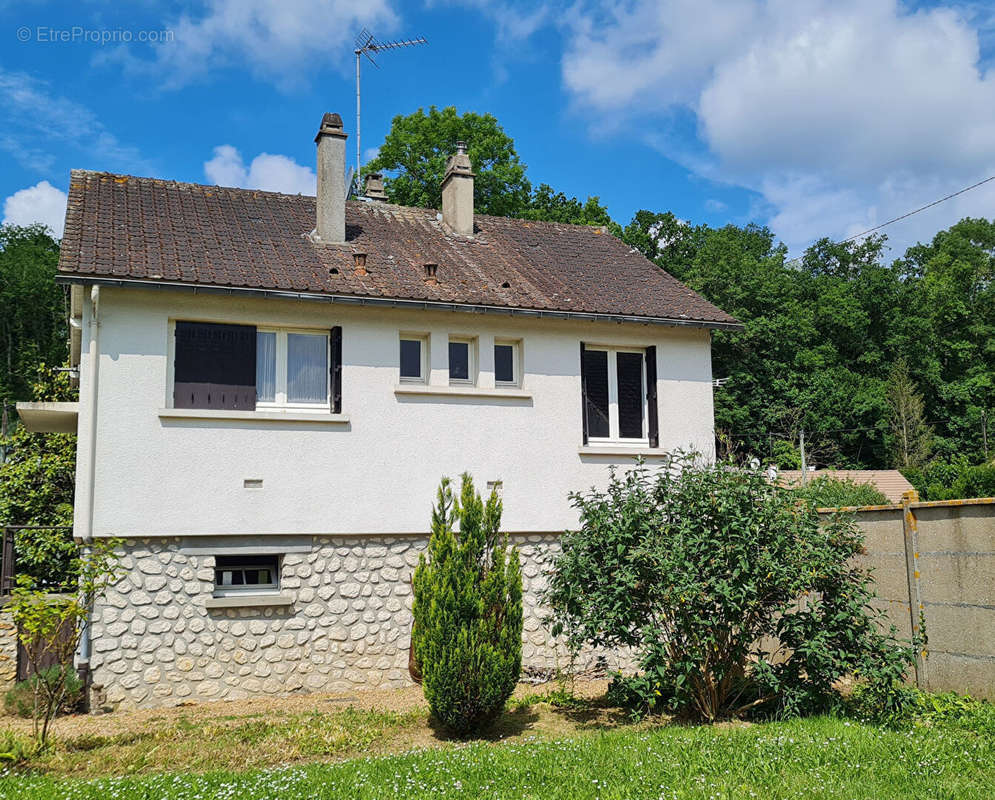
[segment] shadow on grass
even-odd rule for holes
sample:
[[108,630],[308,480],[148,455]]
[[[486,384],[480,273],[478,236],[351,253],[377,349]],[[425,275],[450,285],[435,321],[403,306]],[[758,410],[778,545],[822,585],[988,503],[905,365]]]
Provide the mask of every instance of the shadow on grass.
[[463,736],[454,733],[433,716],[429,717],[428,724],[437,740],[454,742],[471,740],[496,741],[521,734],[531,729],[539,719],[539,714],[529,707],[517,707],[503,713],[482,730],[474,734]]

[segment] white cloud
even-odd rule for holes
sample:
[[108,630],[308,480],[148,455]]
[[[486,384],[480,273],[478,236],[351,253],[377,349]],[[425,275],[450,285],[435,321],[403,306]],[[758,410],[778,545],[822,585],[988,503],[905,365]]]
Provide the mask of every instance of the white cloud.
[[218,185],[239,187],[294,194],[314,195],[316,191],[316,175],[311,168],[297,164],[293,159],[283,155],[263,153],[257,155],[247,168],[240,152],[235,147],[226,144],[214,148],[214,156],[203,165],[208,180]]
[[3,109],[5,131],[0,136],[0,149],[14,157],[23,166],[38,173],[50,170],[55,162],[54,156],[43,148],[56,145],[59,149],[69,148],[86,155],[86,160],[95,162],[79,165],[110,170],[141,170],[147,174],[153,171],[136,148],[122,144],[106,127],[90,109],[75,101],[57,94],[44,82],[24,73],[8,72],[0,69],[0,105]]
[[198,15],[183,13],[179,18],[163,20],[163,27],[174,32],[173,40],[153,45],[154,58],[150,61],[135,57],[132,49],[118,48],[105,58],[117,60],[164,83],[169,88],[178,88],[210,74],[214,70],[231,66],[247,68],[256,75],[285,87],[307,84],[321,68],[330,64],[344,66],[351,62],[353,38],[366,25],[380,35],[392,31],[398,20],[389,0],[279,0],[208,0],[204,12]]
[[3,224],[25,226],[35,223],[41,223],[47,226],[57,238],[61,238],[63,234],[67,200],[67,194],[43,180],[34,186],[20,190],[5,199],[3,206],[4,217]]
[[[605,8],[584,6],[569,29],[562,76],[578,107],[614,119],[616,132],[623,123],[651,129],[675,111],[694,114],[706,155],[686,156],[687,147],[674,140],[657,140],[657,148],[708,178],[749,188],[760,194],[772,228],[794,249],[823,234],[842,238],[995,173],[995,74],[981,65],[976,20],[948,7],[909,11],[893,0],[760,0],[745,3],[714,0],[630,0]],[[960,213],[992,213],[979,192],[885,230],[899,248],[954,221]]]

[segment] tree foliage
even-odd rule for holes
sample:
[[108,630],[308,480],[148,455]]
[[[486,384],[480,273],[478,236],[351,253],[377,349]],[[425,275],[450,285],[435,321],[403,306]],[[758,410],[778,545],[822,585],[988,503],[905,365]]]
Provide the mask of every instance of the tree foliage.
[[642,671],[634,680],[616,679],[630,699],[645,709],[669,708],[706,721],[753,712],[795,714],[831,709],[839,700],[836,683],[846,675],[857,675],[883,694],[901,677],[911,660],[911,649],[879,629],[884,615],[872,608],[873,586],[869,573],[854,563],[863,546],[860,531],[850,519],[838,515],[822,525],[813,505],[799,501],[793,491],[770,483],[761,472],[699,463],[684,454],[666,469],[651,472],[642,464],[622,475],[613,474],[607,490],[572,495],[580,516],[581,528],[566,535],[550,572],[548,594],[554,634],[564,634],[572,647],[633,648]]
[[508,136],[493,115],[468,112],[461,114],[452,106],[441,109],[432,106],[426,111],[421,109],[407,116],[397,115],[376,157],[363,170],[386,172],[385,187],[389,201],[403,205],[441,209],[441,187],[448,157],[454,153],[457,140],[466,142],[474,173],[474,206],[476,213],[575,224],[612,226],[613,231],[621,232],[595,195],[583,202],[542,183],[534,192],[526,174],[526,166],[519,158],[512,138]]
[[54,282],[60,246],[43,225],[23,227],[4,225],[0,227],[0,404],[7,405],[27,398],[38,363],[61,364],[66,357],[66,324],[67,309],[65,291]]
[[[75,478],[76,434],[32,433],[18,424],[0,442],[6,458],[0,465],[0,525],[39,526],[72,526]],[[14,536],[18,570],[46,587],[58,587],[74,580],[73,563],[77,550],[71,536],[57,530],[32,530],[19,532]],[[38,368],[30,390],[30,398],[36,400],[76,400],[78,392],[71,387],[68,373],[56,371],[42,364]]]
[[931,452],[933,435],[931,428],[926,424],[924,417],[924,401],[922,396],[916,389],[909,374],[908,363],[904,358],[899,358],[894,364],[889,374],[886,386],[886,397],[889,413],[889,423],[892,439],[893,465],[900,469],[906,469],[924,466]]
[[[13,592],[8,608],[17,629],[17,636],[36,680],[31,681],[34,734],[40,747],[46,744],[51,721],[63,706],[74,684],[69,675],[83,630],[94,602],[119,576],[119,539],[96,540],[77,551],[73,559],[72,569],[78,580],[71,590],[58,594],[39,588],[29,575],[18,574],[18,586]],[[52,659],[64,669],[47,669],[46,659]]]
[[459,499],[454,498],[449,479],[442,479],[433,511],[428,553],[421,556],[413,579],[414,593],[412,644],[421,671],[425,695],[434,716],[452,731],[463,736],[480,728],[502,711],[518,680],[521,668],[522,602],[522,582],[517,548],[508,549],[500,534],[501,502],[494,491],[484,504],[469,474],[463,474]]
[[885,505],[889,503],[888,498],[872,484],[860,483],[847,479],[839,479],[823,475],[810,479],[805,484],[792,487],[797,498],[803,499],[816,508],[834,508]]

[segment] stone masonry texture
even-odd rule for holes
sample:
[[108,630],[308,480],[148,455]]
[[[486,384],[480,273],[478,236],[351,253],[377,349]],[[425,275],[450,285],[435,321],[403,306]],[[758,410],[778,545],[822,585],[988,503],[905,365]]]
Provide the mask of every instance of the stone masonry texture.
[[[214,589],[214,556],[181,554],[179,539],[128,539],[122,553],[123,577],[96,603],[93,620],[91,664],[95,694],[105,704],[116,708],[169,706],[185,702],[314,691],[335,692],[411,685],[408,669],[412,603],[411,576],[427,543],[427,536],[370,537],[314,537],[310,553],[283,555],[279,588],[293,599],[293,605],[212,609],[205,606]],[[510,537],[519,548],[523,571],[524,597],[523,668],[569,671],[591,666],[593,655],[572,663],[566,649],[554,642],[543,624],[539,596],[544,583],[543,561],[559,547],[556,534]]]
[[17,649],[16,629],[11,615],[6,608],[0,607],[0,697],[16,683],[17,663],[16,665]]

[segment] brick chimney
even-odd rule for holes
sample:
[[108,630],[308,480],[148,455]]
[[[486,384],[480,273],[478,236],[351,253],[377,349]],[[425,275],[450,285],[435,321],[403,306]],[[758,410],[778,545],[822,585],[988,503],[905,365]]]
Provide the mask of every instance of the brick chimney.
[[473,195],[474,177],[471,162],[466,152],[466,144],[460,140],[455,154],[449,157],[442,185],[442,211],[443,221],[456,233],[466,235],[473,234]]
[[365,177],[365,183],[364,196],[369,199],[381,201],[387,201],[384,185],[382,173],[368,173]]
[[347,134],[344,133],[342,119],[338,113],[325,113],[315,140],[317,147],[317,211],[316,240],[323,243],[345,243],[345,201],[346,197],[345,174],[345,153]]

